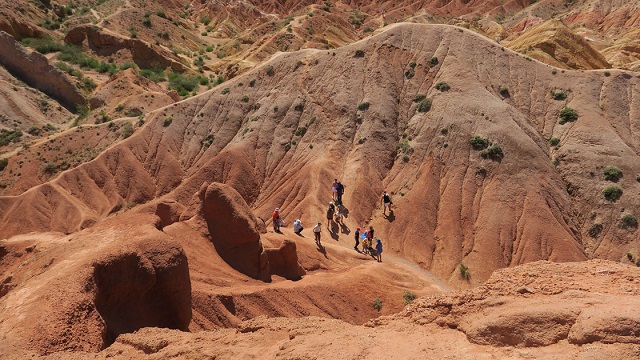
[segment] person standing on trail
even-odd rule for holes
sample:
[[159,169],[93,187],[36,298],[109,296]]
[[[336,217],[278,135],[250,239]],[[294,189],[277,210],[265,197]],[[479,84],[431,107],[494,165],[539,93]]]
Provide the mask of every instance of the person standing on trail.
[[272,218],[274,230],[276,232],[280,232],[280,222],[281,220],[279,212],[279,208],[275,208],[274,212],[272,214]]
[[376,254],[377,260],[378,262],[382,262],[381,259],[381,254],[383,250],[383,248],[381,240],[378,238],[376,238]]
[[321,222],[318,222],[316,226],[313,229],[313,231],[317,245],[321,246],[321,240],[320,242],[321,236]]
[[338,181],[336,187],[337,198],[336,202],[341,205],[343,204],[342,199],[343,193],[344,195],[345,188],[344,184],[341,183],[341,181]]
[[369,230],[367,232],[367,238],[370,245],[371,246],[373,246],[374,233],[374,229],[373,226],[370,226]]
[[329,207],[328,207],[326,215],[328,223],[327,222],[327,227],[330,231],[332,229],[333,219],[334,214],[335,210],[335,206],[334,206],[333,202],[329,202]]
[[332,200],[334,201],[336,200],[337,192],[337,188],[338,180],[336,179],[334,179],[334,182],[332,184]]
[[354,250],[358,251],[359,241],[361,228],[359,227],[358,226],[355,232],[355,243]]
[[391,205],[393,204],[390,197],[387,192],[388,191],[384,190],[381,201],[383,204],[383,215],[386,215],[386,209],[389,208],[390,213],[391,211]]

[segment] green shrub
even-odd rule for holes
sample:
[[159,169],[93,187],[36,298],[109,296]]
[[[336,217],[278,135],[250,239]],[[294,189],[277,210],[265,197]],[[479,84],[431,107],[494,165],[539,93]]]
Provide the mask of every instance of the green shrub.
[[417,295],[413,293],[406,290],[403,293],[404,305],[408,305],[409,304],[417,298]]
[[626,214],[628,215],[623,216],[620,221],[620,227],[625,229],[630,228],[637,228],[638,226],[638,221],[637,219],[634,215],[630,214]]
[[200,19],[202,23],[206,26],[207,24],[208,26],[211,21],[211,18],[208,16],[203,16],[205,17],[201,17],[201,19]]
[[419,102],[425,99],[426,99],[426,95],[424,94],[416,94],[413,99],[414,102]]
[[226,87],[228,88],[224,88],[221,92],[222,95],[225,95],[229,93],[230,92],[230,88]]
[[307,127],[302,126],[304,127],[298,127],[295,132],[295,135],[298,136],[304,136],[306,134],[307,128]]
[[138,117],[143,115],[143,113],[141,109],[137,108],[130,108],[126,110],[124,114],[128,117]]
[[480,136],[477,135],[470,138],[469,142],[474,149],[477,150],[481,150],[485,149],[489,146],[490,142],[487,138],[484,138]]
[[504,156],[503,150],[501,148],[498,144],[492,144],[486,149],[482,151],[480,155],[484,158],[488,158],[495,161],[500,161]]
[[560,122],[558,122],[562,125],[568,122],[573,122],[577,120],[578,118],[578,114],[572,109],[568,107],[566,107],[561,110],[559,114]]
[[11,130],[1,129],[0,132],[0,146],[4,146],[10,143],[10,142],[14,142],[15,143],[19,141],[23,134],[20,130],[14,129],[16,130]]
[[554,90],[552,90],[551,92],[553,100],[557,100],[559,101],[564,100],[568,97],[567,96],[566,92],[562,91],[557,92]]
[[358,110],[364,111],[368,109],[370,105],[370,103],[368,102],[362,102],[357,105]]
[[380,312],[383,306],[382,300],[378,298],[375,298],[372,304],[373,308]]
[[434,57],[431,58],[429,62],[429,66],[431,67],[435,67],[439,62],[438,58],[434,56]]
[[171,72],[167,75],[169,82],[169,89],[174,90],[178,92],[180,96],[187,96],[191,92],[195,90],[199,87],[199,76],[186,76],[180,73]]
[[594,224],[589,228],[587,232],[589,236],[593,238],[597,238],[599,236],[603,229],[603,225],[601,224]]
[[172,115],[168,116],[166,116],[163,120],[163,127],[167,127],[171,125],[172,121]]
[[120,65],[120,70],[123,71],[128,69],[131,68],[135,69],[135,64],[131,62],[126,62]]
[[167,17],[164,11],[162,10],[158,10],[155,12],[156,16],[166,19],[167,19]]
[[556,146],[560,143],[560,139],[554,137],[549,140],[550,145],[552,146]]
[[506,97],[510,95],[508,87],[503,85],[504,86],[500,86],[499,91],[502,96]]
[[608,186],[610,187],[606,187],[603,191],[603,194],[606,200],[613,202],[618,200],[621,196],[623,192],[621,188],[617,186]]
[[603,170],[604,178],[605,180],[613,182],[617,182],[623,175],[622,171],[621,170],[617,168],[612,166],[608,166]]
[[428,98],[426,98],[419,102],[417,109],[418,112],[426,112],[430,111],[432,104],[432,100]]
[[294,110],[300,112],[302,112],[304,108],[304,103],[302,102],[297,103],[294,107]]
[[255,79],[251,79],[253,80],[250,80],[249,85],[249,87],[254,87],[255,85],[256,80]]
[[58,52],[62,50],[65,46],[65,45],[54,41],[54,40],[47,36],[42,38],[25,38],[20,41],[22,45],[32,48],[39,52],[43,54]]
[[628,260],[632,262],[634,262],[633,255],[632,253],[628,252],[627,255]]
[[151,17],[145,16],[142,21],[143,26],[147,27],[151,27],[152,26],[152,22],[150,18]]
[[606,77],[608,77],[612,74],[608,71],[604,71],[605,78]]
[[267,65],[266,72],[268,76],[273,76],[275,72],[274,71],[274,67],[272,65],[269,65],[268,67]]
[[130,31],[130,37],[133,38],[137,38],[137,36],[138,34],[136,29],[134,28],[132,28],[128,31]]
[[140,69],[140,75],[156,83],[162,82],[167,80],[167,79],[164,73],[164,69]]
[[362,50],[356,50],[354,55],[355,56],[353,57],[360,58],[365,56],[365,52]]
[[436,89],[444,92],[450,90],[450,86],[448,83],[444,82],[438,82],[435,86]]
[[471,276],[470,275],[469,268],[462,263],[460,263],[459,266],[459,271],[460,275],[463,280],[469,281]]
[[55,163],[49,162],[44,165],[43,164],[42,171],[45,173],[49,174],[53,174],[57,172],[58,171],[58,167]]
[[123,129],[121,133],[121,137],[124,139],[128,138],[129,137],[133,134],[134,130],[133,129],[133,125],[130,123],[128,122],[124,124]]
[[415,72],[413,68],[410,68],[406,70],[404,74],[407,79],[410,79],[414,77],[415,76]]
[[205,147],[209,148],[207,147],[211,146],[214,140],[214,136],[212,134],[208,134],[202,141],[202,143]]
[[6,167],[8,164],[9,160],[7,158],[4,158],[0,159],[0,171],[3,171]]

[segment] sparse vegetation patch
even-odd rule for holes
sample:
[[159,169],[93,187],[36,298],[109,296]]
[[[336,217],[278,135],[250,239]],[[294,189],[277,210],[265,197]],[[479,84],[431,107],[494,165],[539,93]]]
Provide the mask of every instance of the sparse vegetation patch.
[[417,109],[418,112],[426,112],[430,111],[432,104],[432,100],[428,98],[425,98],[419,102]]
[[617,186],[608,186],[603,190],[603,194],[606,200],[613,202],[618,200],[621,196],[623,192],[621,188]]
[[626,229],[633,228],[637,228],[638,226],[638,221],[636,217],[632,214],[627,214],[621,218],[620,223],[620,227]]
[[409,304],[417,298],[417,295],[413,293],[406,290],[403,293],[404,305],[408,305]]
[[560,122],[558,122],[562,125],[568,122],[573,122],[577,120],[578,118],[578,114],[572,109],[568,107],[564,107],[560,112],[559,114]]
[[450,90],[450,86],[448,83],[444,82],[438,82],[435,86],[436,89],[444,92]]
[[603,170],[604,178],[605,180],[613,182],[618,182],[619,180],[623,175],[622,171],[619,169],[613,166],[608,166]]

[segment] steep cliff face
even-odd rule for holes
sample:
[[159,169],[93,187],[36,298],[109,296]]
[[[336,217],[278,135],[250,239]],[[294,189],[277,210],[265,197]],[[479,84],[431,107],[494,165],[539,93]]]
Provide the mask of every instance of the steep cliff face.
[[26,83],[57,100],[64,106],[69,109],[74,111],[78,106],[86,103],[86,100],[80,91],[68,77],[61,71],[50,64],[46,57],[37,52],[27,50],[21,45],[10,35],[4,31],[0,31],[0,63]]

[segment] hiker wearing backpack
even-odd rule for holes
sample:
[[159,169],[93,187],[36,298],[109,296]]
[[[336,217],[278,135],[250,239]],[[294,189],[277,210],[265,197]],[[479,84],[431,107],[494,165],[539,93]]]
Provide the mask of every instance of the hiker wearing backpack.
[[391,214],[391,205],[393,204],[390,197],[387,192],[388,191],[384,190],[381,201],[383,204],[383,215],[386,215],[386,211],[388,207]]
[[328,207],[326,215],[328,223],[327,222],[327,227],[331,232],[333,222],[333,218],[335,211],[335,207],[333,203],[334,202],[329,202],[329,207]]
[[383,248],[381,240],[378,238],[376,238],[376,254],[377,260],[378,262],[382,262],[381,259],[381,254],[383,250]]
[[341,181],[338,181],[336,187],[337,201],[336,199],[337,204],[343,205],[342,199],[343,193],[344,195],[345,188],[344,184],[341,183]]
[[321,246],[320,237],[321,239],[321,222],[318,222],[316,226],[313,228],[313,232],[315,237],[315,240],[318,246]]

